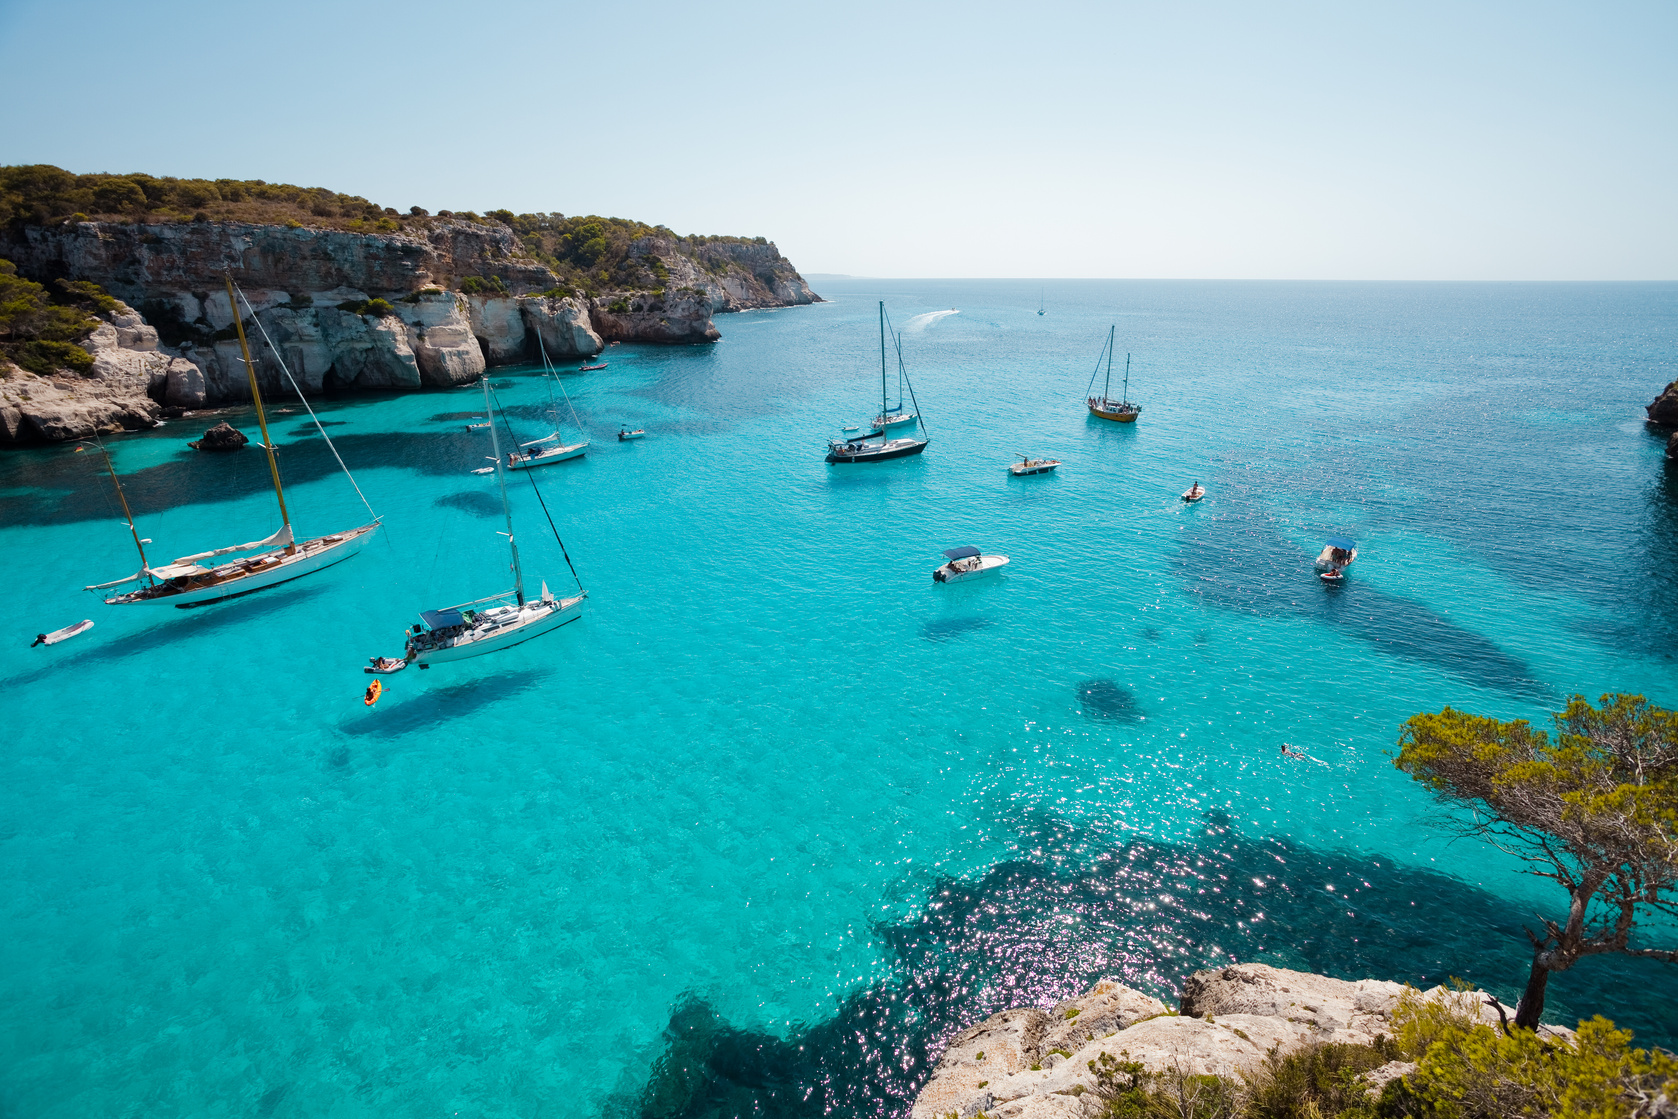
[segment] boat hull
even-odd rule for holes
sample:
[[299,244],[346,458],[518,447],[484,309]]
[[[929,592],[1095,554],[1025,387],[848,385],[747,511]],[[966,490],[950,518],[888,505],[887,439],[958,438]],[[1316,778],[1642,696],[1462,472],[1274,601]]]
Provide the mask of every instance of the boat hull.
[[528,469],[582,457],[587,452],[588,442],[559,448],[550,453],[532,456],[509,455],[508,468],[514,470]]
[[1087,405],[1091,415],[1106,420],[1123,423],[1133,423],[1138,419],[1141,408],[1134,406],[1128,409],[1115,405],[1110,402],[1096,402]]
[[[356,555],[379,525],[375,522],[340,534],[304,541],[290,557],[281,549],[210,570],[212,574],[243,565],[257,567],[245,575],[219,579],[213,583],[194,585],[197,581],[189,577],[184,587],[178,589],[162,584],[106,599],[109,605],[159,604],[190,608],[246,595],[317,572]],[[263,563],[277,557],[277,562]]]
[[956,568],[956,561],[937,568],[933,573],[934,582],[950,583],[977,579],[992,575],[999,571],[1010,562],[1008,556],[1000,555],[985,555],[977,557],[979,563],[977,567],[966,569]]
[[882,446],[869,447],[865,446],[852,454],[837,447],[830,449],[825,461],[829,463],[839,464],[875,462],[917,455],[923,452],[930,440],[899,439],[889,441]]
[[422,667],[467,659],[508,649],[543,635],[580,618],[582,602],[586,596],[580,595],[572,598],[557,600],[550,603],[534,602],[524,604],[519,620],[468,640],[457,640],[444,645],[417,651],[410,660]]
[[1015,476],[1026,476],[1051,473],[1062,464],[1058,461],[1050,461],[1034,463],[1020,463],[1012,464],[1009,468],[1011,473]]

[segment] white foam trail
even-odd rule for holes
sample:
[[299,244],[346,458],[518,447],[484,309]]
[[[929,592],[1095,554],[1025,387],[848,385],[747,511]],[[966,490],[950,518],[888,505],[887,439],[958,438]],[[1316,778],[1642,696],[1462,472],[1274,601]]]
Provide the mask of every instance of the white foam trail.
[[961,313],[955,309],[920,314],[911,318],[904,324],[904,333],[920,333],[941,319]]

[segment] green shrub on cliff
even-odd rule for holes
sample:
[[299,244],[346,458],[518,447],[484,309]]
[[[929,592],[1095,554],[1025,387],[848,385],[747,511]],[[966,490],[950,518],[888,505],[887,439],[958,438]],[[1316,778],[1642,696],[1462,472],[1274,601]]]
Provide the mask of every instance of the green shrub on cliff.
[[361,197],[327,190],[253,180],[163,178],[142,173],[77,175],[51,165],[0,166],[0,226],[43,225],[72,220],[103,220],[165,222],[200,220],[249,222],[348,229],[357,224],[391,232],[400,228],[403,221],[424,221],[423,215],[400,216]]
[[19,277],[12,262],[0,259],[0,350],[10,361],[31,372],[46,375],[61,367],[85,374],[92,369],[92,356],[77,343],[100,325],[100,321],[76,304],[86,302],[110,310],[117,303],[95,284],[60,282],[61,296],[56,302],[45,287]]
[[[1282,1055],[1273,1050],[1261,1065],[1236,1079],[1191,1074],[1180,1067],[1152,1074],[1141,1065],[1105,1054],[1089,1064],[1095,1087],[1082,1098],[1091,1119],[1540,1119],[1659,1119],[1678,1111],[1678,1055],[1632,1048],[1632,1035],[1600,1017],[1582,1022],[1573,1040],[1547,1039],[1533,1031],[1494,1027],[1483,1022],[1472,994],[1425,1001],[1408,991],[1394,1014],[1395,1038],[1378,1038],[1374,1045],[1320,1044]],[[1418,1067],[1374,1093],[1366,1075],[1392,1061],[1408,1060]]]

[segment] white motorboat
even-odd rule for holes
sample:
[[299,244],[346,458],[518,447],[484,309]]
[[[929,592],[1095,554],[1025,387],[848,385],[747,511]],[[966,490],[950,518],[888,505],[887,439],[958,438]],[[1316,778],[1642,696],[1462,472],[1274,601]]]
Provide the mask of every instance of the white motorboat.
[[1196,480],[1189,490],[1185,491],[1181,496],[1181,500],[1186,503],[1190,503],[1197,502],[1203,498],[1206,492],[1204,488]]
[[950,561],[933,571],[933,577],[936,582],[947,583],[978,578],[993,574],[1009,563],[1009,557],[1004,555],[983,555],[977,547],[964,546],[945,550],[942,554]]
[[582,457],[586,452],[589,444],[587,440],[566,446],[556,432],[544,438],[520,444],[520,449],[509,453],[507,457],[508,469],[526,469]]
[[1315,560],[1315,565],[1319,570],[1319,577],[1325,581],[1334,582],[1343,578],[1344,569],[1354,561],[1358,554],[1356,543],[1348,538],[1340,537],[1328,537],[1322,551]]
[[1009,470],[1015,476],[1024,476],[1049,473],[1054,471],[1062,463],[1058,460],[1046,459],[1034,459],[1022,454],[1021,462],[1010,465]]
[[626,425],[620,425],[620,431],[617,436],[619,441],[632,441],[644,438],[646,434],[644,430],[639,428],[632,430],[627,429]]
[[[280,529],[263,539],[204,551],[153,567],[143,548],[152,541],[140,538],[108,451],[105,459],[141,560],[141,569],[132,576],[84,588],[98,592],[140,581],[146,585],[105,599],[108,605],[166,604],[184,608],[211,603],[261,590],[325,569],[358,553],[370,535],[380,527],[379,519],[348,530],[296,542],[285,499],[273,442],[269,435],[264,408],[230,276],[225,282],[262,438],[258,446],[265,452],[282,522]],[[252,310],[251,317],[257,323],[287,378],[297,387],[281,355]],[[299,388],[298,395],[336,458],[337,450]],[[208,566],[199,562],[240,552],[256,553]],[[349,473],[339,456],[339,466]]]
[[[556,599],[544,580],[540,597],[532,602],[526,598],[496,427],[490,428],[498,488],[506,522],[514,585],[511,590],[465,603],[420,613],[420,623],[406,630],[403,658],[375,657],[363,671],[385,675],[402,670],[411,663],[424,669],[433,664],[461,660],[514,647],[578,619],[587,593],[579,584],[576,596]],[[487,379],[484,384],[486,412],[494,416]],[[535,476],[527,475],[531,485],[535,487]]]

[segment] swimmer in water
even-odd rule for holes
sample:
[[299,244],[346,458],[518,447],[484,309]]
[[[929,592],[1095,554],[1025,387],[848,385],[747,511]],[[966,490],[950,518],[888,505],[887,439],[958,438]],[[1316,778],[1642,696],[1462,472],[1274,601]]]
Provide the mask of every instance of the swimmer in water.
[[1303,753],[1292,749],[1290,744],[1284,742],[1281,746],[1281,751],[1283,755],[1291,758],[1304,760],[1307,756]]

